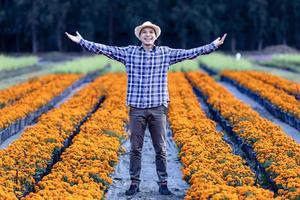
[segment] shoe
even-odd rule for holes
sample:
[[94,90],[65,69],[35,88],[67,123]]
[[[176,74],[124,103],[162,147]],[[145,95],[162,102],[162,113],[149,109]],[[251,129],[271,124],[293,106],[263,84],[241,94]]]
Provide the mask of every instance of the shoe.
[[163,195],[172,195],[172,192],[168,189],[167,184],[161,184],[159,187],[159,193]]
[[126,189],[125,195],[130,196],[134,195],[138,192],[140,192],[138,184],[131,184],[129,189],[127,191]]

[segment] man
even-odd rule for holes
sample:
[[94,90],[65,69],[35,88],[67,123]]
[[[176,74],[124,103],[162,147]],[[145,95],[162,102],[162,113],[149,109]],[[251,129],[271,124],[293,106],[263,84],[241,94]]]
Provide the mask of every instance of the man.
[[142,42],[141,46],[131,46],[123,47],[109,46],[84,40],[79,33],[75,36],[65,33],[69,38],[89,51],[99,54],[103,54],[122,63],[126,66],[126,70],[128,78],[127,87],[127,96],[126,103],[129,107],[129,129],[131,133],[130,138],[131,145],[130,156],[130,169],[131,183],[130,188],[126,191],[125,195],[133,195],[139,192],[140,175],[141,167],[141,155],[143,144],[145,131],[147,124],[150,132],[156,155],[156,169],[158,177],[159,193],[164,195],[168,195],[172,194],[167,186],[166,153],[165,134],[166,136],[166,121],[168,109],[169,97],[167,83],[167,73],[170,65],[188,59],[192,59],[202,54],[207,54],[213,51],[225,41],[226,33],[222,38],[218,38],[210,44],[196,48],[187,50],[181,49],[174,49],[164,46],[155,46],[155,42],[161,33],[160,27],[148,21],[135,28],[135,35]]

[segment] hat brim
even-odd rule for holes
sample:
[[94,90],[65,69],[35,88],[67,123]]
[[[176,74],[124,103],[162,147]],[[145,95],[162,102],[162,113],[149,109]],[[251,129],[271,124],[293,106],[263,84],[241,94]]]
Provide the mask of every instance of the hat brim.
[[140,39],[139,34],[140,36],[140,32],[142,29],[147,27],[152,28],[155,30],[156,35],[157,39],[160,35],[161,34],[161,30],[160,27],[154,24],[150,24],[152,25],[141,25],[136,27],[135,30],[135,36],[139,39]]

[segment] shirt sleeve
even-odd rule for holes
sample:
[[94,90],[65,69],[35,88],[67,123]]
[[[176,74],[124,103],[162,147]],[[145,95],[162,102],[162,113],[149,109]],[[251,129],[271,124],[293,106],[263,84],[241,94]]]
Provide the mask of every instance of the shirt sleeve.
[[80,45],[88,51],[94,53],[98,54],[102,54],[110,58],[118,61],[124,64],[125,66],[125,60],[127,53],[127,48],[129,47],[122,47],[110,46],[98,43],[96,43],[83,39],[81,39],[79,43]]
[[217,49],[217,47],[212,41],[212,43],[202,46],[196,48],[188,49],[174,49],[170,48],[170,53],[169,51],[170,59],[170,65],[174,64],[181,61],[188,59],[192,59],[195,58],[200,55],[208,54],[212,52]]

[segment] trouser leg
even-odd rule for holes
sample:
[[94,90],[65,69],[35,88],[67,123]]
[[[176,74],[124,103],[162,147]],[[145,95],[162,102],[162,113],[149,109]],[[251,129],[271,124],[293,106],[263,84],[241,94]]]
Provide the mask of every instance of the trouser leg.
[[142,109],[130,108],[129,117],[129,128],[131,133],[130,138],[131,147],[130,154],[130,167],[129,171],[130,171],[131,180],[136,182],[140,182],[141,162],[141,156],[143,145],[144,137],[146,126],[147,120],[146,122],[145,111]]
[[167,178],[168,176],[166,168],[167,168],[166,153],[166,128],[167,112],[167,108],[163,106],[162,106],[151,109],[151,117],[149,118],[148,125],[156,155],[156,168],[159,181],[158,183],[167,182]]

